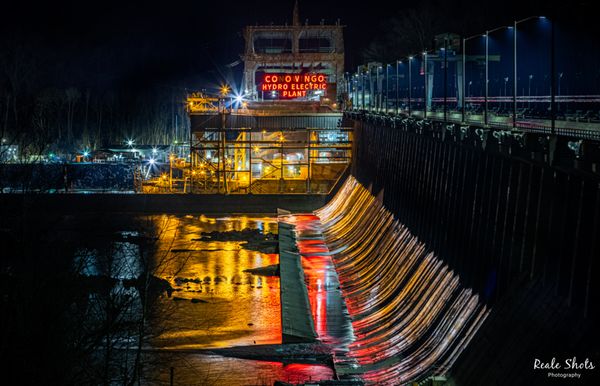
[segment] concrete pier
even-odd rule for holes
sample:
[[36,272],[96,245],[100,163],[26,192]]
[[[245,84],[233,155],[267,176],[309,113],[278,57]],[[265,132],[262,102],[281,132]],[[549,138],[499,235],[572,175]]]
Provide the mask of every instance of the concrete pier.
[[317,336],[314,325],[303,271],[301,262],[301,258],[296,246],[294,229],[293,225],[280,221],[279,226],[280,280],[282,335],[282,343],[291,343],[312,342],[316,340]]

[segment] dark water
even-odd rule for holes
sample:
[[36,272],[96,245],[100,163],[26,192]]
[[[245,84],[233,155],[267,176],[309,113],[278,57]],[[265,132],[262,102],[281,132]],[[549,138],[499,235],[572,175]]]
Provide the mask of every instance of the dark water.
[[[277,218],[265,216],[142,215],[106,214],[66,216],[26,213],[20,217],[0,219],[0,233],[5,250],[1,262],[2,286],[0,330],[0,349],[4,358],[10,358],[3,364],[8,384],[126,384],[139,377],[141,384],[168,384],[172,368],[175,385],[272,385],[275,380],[295,382],[333,378],[333,369],[323,365],[293,364],[231,358],[210,354],[206,350],[226,347],[281,343],[279,278],[253,275],[243,270],[279,263],[277,255],[243,248],[244,241],[199,240],[203,232],[257,229],[265,233],[277,233]],[[167,282],[173,290],[170,296],[165,286]],[[320,300],[314,309],[322,309]],[[21,376],[28,373],[27,383]]]
[[[159,306],[162,312],[172,316],[164,321],[165,332],[152,341],[152,346],[165,350],[189,350],[264,344],[280,344],[281,340],[279,278],[253,275],[244,270],[278,263],[278,255],[243,249],[243,243],[234,241],[196,241],[202,232],[221,231],[239,231],[246,228],[259,229],[266,233],[277,233],[277,218],[257,216],[206,217],[202,216],[153,216],[153,221],[167,225],[156,253],[156,259],[165,259],[169,261],[160,272],[160,277],[167,279],[176,290],[173,296],[186,300],[162,299]],[[268,385],[278,379],[296,382],[319,379],[331,379],[333,371],[324,365],[284,364],[276,362],[247,360],[189,353],[176,355],[161,368],[157,367],[159,381],[167,382],[169,367],[175,367],[176,381],[186,384]],[[172,250],[194,250],[191,252],[168,252]],[[201,303],[192,303],[190,299],[199,299]]]

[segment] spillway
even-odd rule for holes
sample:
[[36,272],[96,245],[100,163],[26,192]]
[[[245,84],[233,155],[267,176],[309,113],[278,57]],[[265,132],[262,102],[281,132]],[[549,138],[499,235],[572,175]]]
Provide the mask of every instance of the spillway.
[[[331,201],[320,209],[314,212],[315,216],[290,218],[286,221],[304,224],[297,227],[299,248],[305,259],[313,249],[316,255],[327,255],[333,260],[352,325],[353,339],[343,341],[344,348],[339,350],[341,354],[334,359],[338,375],[357,374],[368,384],[394,385],[417,381],[433,376],[444,376],[491,311],[471,289],[461,284],[460,277],[439,259],[384,207],[382,203],[354,178],[350,176]],[[307,229],[311,230],[306,237]]]

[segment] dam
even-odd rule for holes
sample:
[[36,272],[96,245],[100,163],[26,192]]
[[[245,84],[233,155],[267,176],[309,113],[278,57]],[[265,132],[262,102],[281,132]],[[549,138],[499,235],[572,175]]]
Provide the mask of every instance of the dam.
[[600,250],[600,99],[597,52],[588,49],[583,60],[576,50],[594,44],[593,38],[570,30],[564,19],[534,16],[466,38],[450,32],[436,35],[429,49],[387,63],[373,61],[348,69],[341,23],[301,24],[296,3],[291,24],[250,25],[243,29],[242,82],[187,92],[179,107],[190,125],[183,144],[155,146],[132,141],[127,145],[78,155],[79,163],[16,163],[16,145],[6,144],[12,161],[0,164],[0,240],[4,247],[0,269],[1,349],[7,353],[5,382],[23,384],[23,364],[32,371],[27,381],[37,384],[98,384],[336,386],[383,385],[538,385],[562,381],[599,384],[597,257]]

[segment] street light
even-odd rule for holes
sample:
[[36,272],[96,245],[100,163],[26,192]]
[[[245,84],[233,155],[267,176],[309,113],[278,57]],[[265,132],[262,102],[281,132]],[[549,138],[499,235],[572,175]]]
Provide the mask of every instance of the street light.
[[[462,44],[462,68],[463,72],[462,91],[463,96],[462,101],[462,121],[465,122],[466,116],[466,98],[465,94],[466,76],[466,42],[474,38],[481,37],[485,37],[485,34],[477,34],[463,39]],[[472,85],[472,81],[469,81],[469,89],[468,93],[470,98],[470,86]],[[486,68],[487,66],[487,60],[486,62]],[[487,78],[487,73],[486,76]]]
[[228,95],[230,91],[230,87],[228,85],[224,84],[225,85],[221,85],[220,90],[220,95],[224,97]]
[[366,104],[367,110],[371,111],[373,103],[373,97],[372,99],[373,89],[372,70],[367,64],[367,66],[366,70],[368,74],[368,84],[369,88],[365,94],[365,98],[366,98],[368,93],[368,100],[369,98],[368,104]]
[[429,101],[428,100],[428,96],[429,92],[428,87],[428,79],[427,58],[427,52],[425,51],[421,54],[423,55],[424,69],[424,95],[423,118],[426,119],[427,117],[427,109]]
[[412,74],[411,65],[412,61],[414,58],[413,56],[409,56],[408,67],[408,81],[409,85],[408,94],[408,115],[410,118],[411,114],[411,110],[412,94]]
[[505,77],[504,80],[504,96],[502,105],[503,110],[506,106],[506,102],[505,100],[507,96],[507,83],[509,79],[509,77]]
[[[226,102],[225,99],[229,94],[231,90],[229,86],[230,85],[224,84],[220,86],[220,93],[219,93],[221,98],[223,107],[223,111],[225,111],[226,106]],[[231,97],[230,99],[230,106],[231,104]]]
[[[534,19],[545,19],[545,16],[532,16],[519,20],[515,20],[513,24],[513,83],[514,81],[513,88],[513,129],[516,128],[516,121],[517,99],[517,78],[518,80],[517,71],[517,28],[518,24]],[[555,76],[552,72],[551,77]],[[554,126],[554,119],[552,124]],[[552,95],[552,99],[554,98]]]
[[400,105],[399,100],[399,65],[402,64],[402,61],[398,60],[396,62],[396,115],[400,114],[399,113],[399,109]]
[[531,100],[531,82],[533,78],[533,74],[530,74],[528,78],[528,101],[527,105],[529,109],[530,106]]
[[381,95],[379,75],[379,71],[382,67],[377,65],[376,70],[376,83],[374,89],[375,91],[376,89],[375,96],[376,96],[375,103],[375,108],[378,113],[381,109]]
[[486,31],[485,35],[486,39],[485,48],[485,106],[484,123],[487,127],[488,123],[488,110],[489,88],[489,34],[494,32],[509,27],[507,26],[502,26],[500,27]]
[[169,157],[169,183],[170,191],[172,191],[173,172],[173,162],[175,158],[174,154],[170,154]]
[[448,118],[448,99],[447,101],[448,95],[448,61],[447,57],[448,57],[447,53],[448,43],[448,36],[447,33],[444,37],[444,47],[441,48],[444,56],[443,60],[444,70],[444,121],[447,122]]
[[[558,82],[558,87],[557,94],[560,98],[561,92],[561,80],[563,76],[563,72],[561,72],[559,73]],[[560,110],[560,101],[558,101],[557,104],[557,110]]]
[[361,76],[362,78],[362,109],[365,110],[369,107],[366,100],[367,96],[367,89],[366,91],[367,81],[368,81],[370,86],[370,71],[367,66]]
[[358,72],[354,74],[353,78],[354,78],[353,82],[354,86],[353,87],[354,93],[354,97],[352,105],[353,109],[353,110],[357,110],[359,105],[357,104],[359,103],[358,96],[358,76],[359,76]]
[[389,87],[389,70],[390,64],[386,64],[386,73],[385,77],[386,81],[386,86],[385,103],[385,111],[387,114],[388,110],[388,105]]

